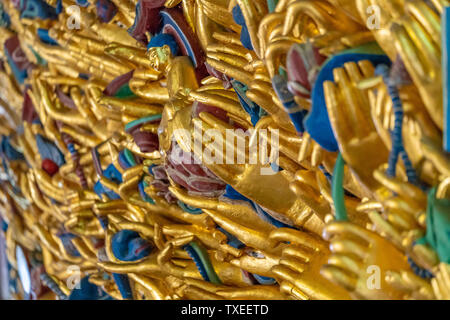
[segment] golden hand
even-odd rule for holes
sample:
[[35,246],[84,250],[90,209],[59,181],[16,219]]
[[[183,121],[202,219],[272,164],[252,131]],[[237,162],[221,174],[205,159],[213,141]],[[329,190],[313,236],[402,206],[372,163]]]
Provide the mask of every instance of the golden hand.
[[449,300],[450,298],[450,267],[448,264],[442,263],[438,266],[438,269],[435,278],[431,280],[431,282],[433,289],[435,295],[437,299],[442,300]]
[[405,16],[393,23],[390,29],[397,51],[402,59],[410,75],[418,89],[429,114],[437,127],[443,129],[442,85],[441,64],[441,29],[439,16],[423,1],[406,1],[405,8],[407,12]]
[[390,27],[393,20],[398,18],[404,14],[404,6],[405,0],[357,0],[356,3],[357,10],[365,27],[372,31],[378,43],[392,60],[395,60],[397,54],[397,50],[391,40],[392,36],[390,31]]
[[296,23],[300,23],[306,27],[308,22],[312,20],[314,25],[309,28],[313,30],[310,34],[306,34],[306,36],[311,37],[318,34],[323,34],[330,31],[337,31],[349,34],[362,30],[361,26],[353,20],[349,18],[347,14],[340,8],[336,7],[325,1],[319,0],[321,1],[295,1],[288,5],[286,15],[286,20],[284,26],[283,35],[288,35],[295,27]]
[[327,247],[327,243],[317,236],[309,233],[285,228],[281,228],[274,231],[270,234],[269,239],[279,244],[288,242],[291,244],[283,249],[279,264],[275,265],[271,270],[281,285],[281,291],[285,294],[292,296],[293,298],[305,300],[314,299],[349,299],[350,297],[345,290],[334,285],[320,274],[320,268],[328,259],[330,252]]
[[399,249],[415,257],[412,246],[414,240],[422,236],[424,232],[426,213],[426,195],[418,188],[399,178],[391,178],[387,176],[385,172],[386,166],[382,166],[374,172],[374,176],[377,181],[383,185],[384,192],[380,192],[380,201],[367,201],[359,205],[358,211],[366,212],[373,224],[376,231],[382,236],[389,240]]
[[387,281],[388,272],[401,272],[409,269],[406,257],[388,241],[374,233],[356,225],[348,222],[332,222],[326,226],[323,234],[324,238],[330,241],[330,249],[332,253],[328,260],[328,264],[323,266],[321,272],[323,276],[351,292],[353,297],[358,299],[403,299],[405,295],[404,291],[399,290]]
[[359,182],[364,188],[366,195],[371,196],[371,192],[375,192],[379,185],[372,176],[372,172],[388,159],[388,151],[378,134],[370,115],[370,111],[369,98],[367,92],[360,90],[356,87],[357,83],[364,79],[373,75],[374,69],[371,63],[367,61],[362,61],[357,64],[353,62],[346,63],[343,68],[337,68],[333,70],[335,82],[327,81],[324,84],[324,89],[327,107],[332,127],[340,146],[340,150],[346,162],[356,176]]
[[[183,135],[175,135],[175,138],[182,149],[186,152],[193,152],[198,159],[202,159],[204,164],[218,177],[244,195],[277,215],[277,219],[281,219],[286,223],[292,223],[303,226],[319,234],[323,224],[317,217],[306,212],[304,205],[289,188],[290,176],[285,172],[274,172],[268,164],[250,164],[246,160],[247,164],[215,164],[215,160],[211,158],[213,153],[216,157],[222,154],[223,163],[225,162],[224,144],[212,143],[202,139],[203,148],[193,148],[191,139]],[[194,127],[201,128],[204,132],[208,131],[221,136],[225,142],[226,129],[233,128],[213,115],[206,112],[200,113],[198,117],[191,120],[192,107],[187,107],[176,114],[173,121],[174,129],[183,129],[195,134]],[[243,123],[247,122],[248,115],[244,113],[239,104],[234,100],[215,94],[199,91],[190,94],[197,100],[211,106],[215,106],[225,111],[229,115]],[[245,158],[249,157],[248,148],[244,150],[238,150]],[[243,137],[238,137],[232,132],[235,139],[248,140]],[[256,183],[262,187],[256,189],[252,187]],[[278,185],[276,191],[269,186]],[[261,174],[264,170],[271,174]],[[211,131],[208,129],[216,129]]]

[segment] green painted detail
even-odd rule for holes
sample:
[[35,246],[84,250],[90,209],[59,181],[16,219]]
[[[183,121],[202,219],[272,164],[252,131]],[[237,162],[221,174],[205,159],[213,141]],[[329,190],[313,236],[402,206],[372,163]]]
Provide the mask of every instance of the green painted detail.
[[32,47],[28,46],[28,47],[32,52],[35,55],[37,64],[43,66],[47,66],[47,61],[40,56]]
[[208,277],[210,281],[211,282],[215,284],[222,284],[222,283],[220,279],[216,273],[213,267],[208,254],[206,250],[196,242],[194,241],[189,243],[199,257],[207,273]]
[[355,53],[367,54],[371,54],[384,55],[386,54],[382,49],[377,42],[370,42],[359,46],[345,50],[344,50],[338,54],[342,54]]
[[278,0],[267,0],[267,2],[268,8],[270,13],[274,12],[275,8],[278,3]]
[[185,211],[185,212],[196,215],[204,213],[203,212],[201,209],[190,206],[180,201],[178,201],[178,203],[179,207]]
[[120,98],[126,99],[131,98],[137,97],[131,89],[130,90],[129,84],[123,84],[125,85],[121,86],[115,95],[115,97]]
[[124,155],[129,163],[132,167],[136,166],[136,162],[134,157],[130,150],[128,149],[124,149]]
[[159,120],[162,118],[162,114],[155,114],[157,115],[153,115],[141,118],[130,122],[125,126],[125,130],[128,130],[133,127],[147,122]]
[[436,199],[436,188],[434,188],[429,191],[428,198],[426,224],[427,229],[425,237],[420,239],[415,243],[420,244],[428,245],[433,248],[438,255],[441,262],[450,263],[450,199]]
[[287,79],[288,77],[286,69],[284,67],[280,66],[279,69],[279,76],[280,74],[283,78]]
[[149,185],[145,180],[141,180],[142,186],[144,190],[143,191],[144,199],[145,201],[150,203],[151,204],[155,204],[154,200],[148,195],[145,191],[146,188],[150,186]]
[[346,208],[345,203],[343,183],[344,177],[344,170],[345,162],[340,152],[336,161],[336,162],[333,174],[332,183],[332,196],[335,208],[335,217],[337,221],[348,221],[348,217]]
[[268,115],[268,114],[264,109],[260,107],[259,113],[259,117],[261,118]]

